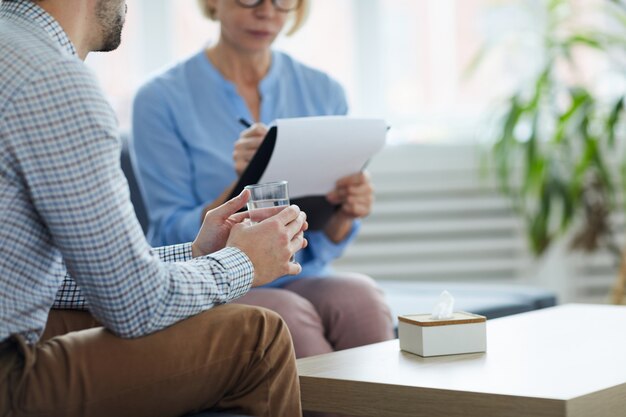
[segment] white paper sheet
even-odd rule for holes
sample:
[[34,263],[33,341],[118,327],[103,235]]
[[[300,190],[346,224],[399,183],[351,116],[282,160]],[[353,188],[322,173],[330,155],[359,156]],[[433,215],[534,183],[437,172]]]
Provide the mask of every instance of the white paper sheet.
[[262,183],[283,180],[287,180],[289,184],[290,199],[308,196],[324,195],[333,190],[338,179],[359,172],[370,158],[384,147],[387,128],[385,121],[381,119],[363,119],[340,116],[323,116],[317,117],[282,119],[277,120],[277,138],[275,147],[267,167],[259,182]]

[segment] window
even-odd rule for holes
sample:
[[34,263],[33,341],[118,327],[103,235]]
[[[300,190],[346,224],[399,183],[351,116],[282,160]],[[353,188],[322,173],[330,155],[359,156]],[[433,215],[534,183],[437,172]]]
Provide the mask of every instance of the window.
[[[525,1],[509,0],[312,0],[311,14],[305,26],[292,37],[281,37],[274,45],[305,63],[326,71],[341,82],[347,92],[353,115],[384,117],[393,128],[390,132],[390,140],[395,142],[418,141],[473,140],[479,122],[488,112],[490,105],[517,81],[522,67],[532,67],[532,45],[513,45],[527,50],[526,59],[515,61],[502,56],[490,60],[475,77],[467,79],[465,73],[473,57],[486,41],[513,27],[531,32],[539,30],[540,23],[520,11]],[[128,0],[129,9],[121,47],[117,51],[106,54],[91,54],[87,61],[96,72],[117,113],[123,130],[130,128],[130,111],[133,95],[137,88],[159,69],[185,58],[218,38],[218,25],[201,16],[195,0]],[[590,3],[599,0],[579,0]]]

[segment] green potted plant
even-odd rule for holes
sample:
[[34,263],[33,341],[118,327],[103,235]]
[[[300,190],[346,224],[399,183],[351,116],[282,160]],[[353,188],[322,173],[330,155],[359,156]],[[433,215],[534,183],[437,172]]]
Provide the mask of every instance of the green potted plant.
[[490,165],[495,171],[502,191],[511,197],[514,206],[523,217],[532,251],[539,256],[557,239],[565,235],[572,237],[570,247],[591,252],[605,246],[614,256],[618,271],[612,299],[616,303],[623,303],[626,281],[626,251],[617,243],[610,215],[623,203],[617,199],[626,193],[626,160],[623,148],[626,137],[624,92],[614,91],[599,93],[594,84],[598,77],[586,81],[576,76],[584,59],[599,58],[621,69],[621,81],[626,83],[626,66],[622,61],[626,47],[626,3],[622,0],[599,0],[594,3],[600,12],[587,23],[579,23],[582,11],[576,8],[576,2],[565,0],[548,0],[540,3],[543,15],[539,54],[527,58],[539,63],[539,69],[513,92],[503,104],[490,154]]

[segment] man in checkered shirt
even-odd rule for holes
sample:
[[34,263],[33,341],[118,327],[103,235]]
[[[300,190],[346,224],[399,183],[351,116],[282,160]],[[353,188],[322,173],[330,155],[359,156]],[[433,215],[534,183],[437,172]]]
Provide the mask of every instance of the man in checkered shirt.
[[262,285],[282,275],[300,273],[300,265],[288,262],[292,254],[306,245],[302,232],[306,227],[305,215],[294,205],[256,226],[243,221],[246,214],[236,214],[249,197],[245,193],[208,213],[194,243],[153,249],[147,244],[130,203],[128,187],[120,167],[120,145],[114,115],[92,75],[82,63],[89,51],[110,51],[119,45],[126,5],[124,0],[5,0],[0,3],[0,323],[0,416],[176,416],[204,409],[229,409],[260,416],[300,416],[299,389],[290,337],[280,317],[268,311],[242,305],[221,305],[245,293],[251,286]]

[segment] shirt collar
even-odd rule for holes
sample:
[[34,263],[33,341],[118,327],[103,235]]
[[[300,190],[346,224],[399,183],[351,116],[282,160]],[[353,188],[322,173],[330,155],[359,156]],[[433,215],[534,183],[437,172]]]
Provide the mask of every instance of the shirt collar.
[[24,22],[33,25],[33,24],[44,29],[46,33],[60,45],[64,51],[71,55],[76,56],[76,49],[58,22],[47,12],[32,1],[28,0],[10,0],[0,1],[0,17],[3,17]]

